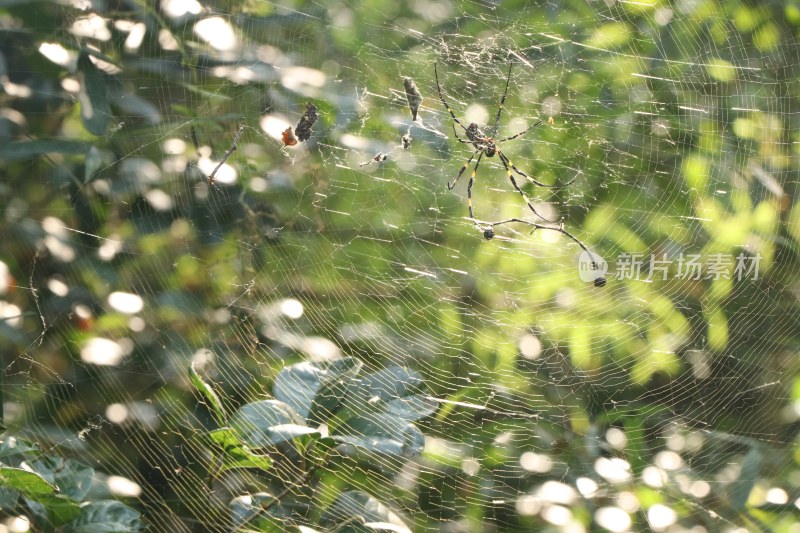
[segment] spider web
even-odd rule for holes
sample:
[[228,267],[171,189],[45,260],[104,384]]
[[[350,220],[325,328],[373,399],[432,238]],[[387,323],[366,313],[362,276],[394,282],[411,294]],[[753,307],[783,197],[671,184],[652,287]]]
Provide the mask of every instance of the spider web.
[[[796,403],[796,271],[795,151],[796,17],[790,7],[707,2],[550,2],[244,3],[240,6],[176,2],[121,11],[57,6],[69,52],[88,44],[115,61],[92,60],[109,80],[112,119],[90,153],[79,161],[52,155],[7,167],[4,265],[9,265],[5,305],[6,359],[5,424],[136,484],[128,495],[158,529],[228,531],[230,499],[256,491],[258,476],[244,473],[210,488],[199,466],[207,458],[197,433],[213,426],[207,410],[191,393],[186,369],[193,362],[232,405],[270,398],[276,373],[291,363],[357,357],[372,371],[396,364],[418,370],[439,410],[420,422],[426,448],[382,486],[358,469],[330,484],[372,492],[415,531],[627,530],[698,531],[797,527]],[[609,265],[604,288],[580,278],[579,246],[559,232],[514,222],[495,227],[495,238],[487,241],[466,215],[470,166],[452,192],[445,187],[475,149],[457,141],[433,79],[436,62],[444,97],[460,121],[491,131],[510,63],[513,67],[497,136],[509,137],[542,119],[529,133],[499,146],[517,168],[554,189],[525,184],[524,190],[551,224],[535,217],[514,189],[499,159],[483,156],[472,191],[476,217],[485,223],[517,218],[567,229]],[[90,83],[79,61],[49,77],[61,99],[92,102]],[[297,124],[309,101],[321,115],[307,142],[284,147],[280,133]],[[6,85],[7,108],[39,122],[48,114]],[[411,121],[403,78],[413,78],[423,98],[417,121]],[[77,110],[52,132],[87,139]],[[5,140],[25,138],[25,123],[7,112]],[[10,65],[9,84],[25,85]],[[702,275],[686,274],[692,257]],[[736,276],[743,263],[758,268]]]

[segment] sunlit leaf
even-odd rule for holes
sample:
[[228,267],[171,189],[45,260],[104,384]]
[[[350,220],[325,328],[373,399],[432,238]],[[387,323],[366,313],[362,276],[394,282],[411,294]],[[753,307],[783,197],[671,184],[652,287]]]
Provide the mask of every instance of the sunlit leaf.
[[83,73],[83,84],[82,88],[84,97],[81,107],[81,117],[84,125],[89,132],[99,136],[104,134],[111,118],[111,113],[108,101],[106,75],[97,69],[86,53],[82,53],[78,60],[78,69]]
[[343,358],[328,362],[306,362],[293,365],[282,370],[276,378],[273,387],[273,393],[276,398],[290,405],[299,413],[308,419],[311,425],[316,425],[328,419],[341,404],[363,364],[356,358]]
[[237,433],[242,442],[253,448],[260,448],[269,447],[284,442],[307,436],[319,435],[315,430],[306,426],[304,419],[288,405],[276,400],[263,400],[242,406],[231,418],[230,425]]
[[349,491],[341,494],[331,506],[323,513],[320,523],[330,529],[335,529],[340,532],[351,531],[365,531],[363,525],[372,524],[366,531],[391,531],[407,533],[412,532],[401,518],[387,506],[368,494],[360,491]]
[[213,415],[216,422],[221,425],[225,424],[226,416],[224,407],[221,400],[214,389],[209,384],[204,381],[197,371],[194,362],[190,366],[189,371],[190,381],[201,396],[205,400],[208,407]]
[[57,487],[46,480],[39,474],[20,468],[4,466],[0,466],[0,482],[4,487],[18,490],[22,494],[34,498],[43,495],[54,494],[58,491]]
[[212,439],[222,450],[223,470],[242,468],[257,468],[263,470],[269,469],[272,465],[272,460],[268,456],[255,453],[250,450],[248,446],[241,442],[237,433],[229,428],[221,428],[210,433]]
[[27,462],[28,466],[59,489],[60,494],[76,501],[81,501],[89,492],[94,474],[94,470],[74,460],[48,455],[32,461]]

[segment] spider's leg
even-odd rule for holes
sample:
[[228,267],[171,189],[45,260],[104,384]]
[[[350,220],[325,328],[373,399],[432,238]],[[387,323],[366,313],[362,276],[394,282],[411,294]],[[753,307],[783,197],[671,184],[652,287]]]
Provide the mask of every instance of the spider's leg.
[[476,221],[473,208],[472,201],[472,187],[475,181],[478,168],[479,164],[484,152],[479,150],[475,153],[480,152],[476,161],[476,163],[472,171],[470,179],[467,188],[468,204],[469,214],[472,221],[479,229],[483,230],[480,224]]
[[513,63],[509,63],[509,69],[507,79],[505,87],[504,92],[499,103],[498,109],[493,130],[491,137],[496,137],[498,129],[500,116],[504,107],[504,103],[507,95]]
[[471,156],[468,160],[461,168],[456,177],[451,180],[447,185],[448,190],[452,190],[458,180],[465,171],[474,158],[476,154],[482,150],[476,150]]
[[501,139],[495,141],[495,143],[500,143],[512,140],[527,133],[529,131],[543,122],[539,119],[538,121],[524,130],[512,136]]
[[555,189],[564,187],[570,184],[575,181],[575,178],[564,184],[560,185],[548,185],[541,182],[531,177],[516,167],[505,154],[498,150],[500,157],[507,169],[509,166],[519,175],[525,178],[536,185],[545,188]]
[[515,179],[511,169],[509,166],[510,161],[505,156],[499,149],[497,152],[500,156],[500,159],[504,166],[507,172],[509,179],[516,190],[516,191],[520,193],[530,210],[538,217],[548,222],[555,223],[539,214],[535,209],[532,204],[530,200],[525,193],[518,185]]
[[447,110],[455,122],[467,132],[467,129],[459,120],[446,102],[442,92],[438,76],[437,64],[434,62],[435,80],[436,78],[437,89],[440,99]]
[[558,226],[550,226],[523,219],[515,218],[511,218],[505,220],[489,223],[488,226],[493,227],[511,223],[521,223],[526,224],[534,228],[534,231],[538,229],[556,231],[563,234],[574,242],[583,250],[591,255],[595,255],[590,250],[583,242],[570,232],[563,227],[563,223]]
[[460,143],[470,144],[474,142],[473,141],[467,140],[462,139],[458,134],[454,123],[453,126],[453,131],[455,136]]

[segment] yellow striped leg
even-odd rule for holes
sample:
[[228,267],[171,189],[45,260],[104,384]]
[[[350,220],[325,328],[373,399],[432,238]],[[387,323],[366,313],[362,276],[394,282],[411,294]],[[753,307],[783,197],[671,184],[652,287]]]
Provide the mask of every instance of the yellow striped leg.
[[483,152],[479,150],[480,154],[479,154],[474,167],[472,171],[470,179],[467,188],[469,214],[472,221],[479,229],[484,230],[481,226],[475,219],[472,201],[472,188],[475,181],[478,167],[481,159],[483,155]]
[[448,190],[452,190],[458,180],[465,171],[469,165],[472,161],[476,154],[482,150],[476,150],[471,156],[468,160],[461,168],[456,177],[451,180],[447,185]]
[[[555,222],[544,217],[537,212],[533,206],[530,200],[525,193],[521,189],[518,185],[515,179],[511,169],[508,164],[512,163],[508,159],[503,153],[498,150],[498,154],[500,155],[500,159],[504,166],[507,172],[509,179],[516,190],[520,193],[530,210],[538,217],[544,220],[553,223]],[[513,167],[513,164],[510,165]]]

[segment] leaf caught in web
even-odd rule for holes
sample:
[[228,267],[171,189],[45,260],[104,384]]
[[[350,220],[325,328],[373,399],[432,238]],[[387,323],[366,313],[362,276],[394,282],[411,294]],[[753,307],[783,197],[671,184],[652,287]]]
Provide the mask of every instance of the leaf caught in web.
[[318,117],[316,106],[309,102],[306,106],[306,110],[295,128],[295,132],[296,138],[300,141],[307,141],[310,137],[312,132],[312,128]]
[[418,111],[422,101],[422,96],[413,79],[409,78],[404,78],[403,84],[404,86],[406,96],[413,121],[417,120]]

